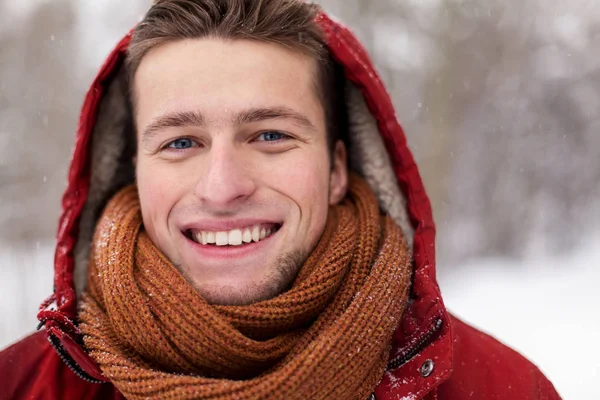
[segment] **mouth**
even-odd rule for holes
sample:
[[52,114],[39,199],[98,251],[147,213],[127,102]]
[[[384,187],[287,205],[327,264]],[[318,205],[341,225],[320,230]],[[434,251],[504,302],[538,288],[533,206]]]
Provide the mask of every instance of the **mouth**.
[[272,236],[281,228],[281,224],[268,223],[266,224],[260,224],[223,231],[209,231],[190,229],[182,232],[188,239],[196,243],[204,246],[219,247],[237,247],[260,242]]

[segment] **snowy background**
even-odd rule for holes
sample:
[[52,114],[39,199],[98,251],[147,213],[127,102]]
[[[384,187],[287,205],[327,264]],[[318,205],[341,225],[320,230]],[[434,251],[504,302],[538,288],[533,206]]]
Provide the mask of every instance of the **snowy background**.
[[[438,276],[446,304],[454,313],[522,352],[545,372],[565,399],[600,399],[600,346],[600,192],[600,3],[594,0],[530,0],[522,3],[497,0],[322,0],[323,7],[350,27],[368,48],[391,93],[432,200],[438,231]],[[52,291],[53,238],[79,110],[85,91],[106,55],[122,35],[142,17],[151,0],[101,0],[84,2],[72,0],[0,0],[0,305],[0,349],[35,329],[37,305]]]

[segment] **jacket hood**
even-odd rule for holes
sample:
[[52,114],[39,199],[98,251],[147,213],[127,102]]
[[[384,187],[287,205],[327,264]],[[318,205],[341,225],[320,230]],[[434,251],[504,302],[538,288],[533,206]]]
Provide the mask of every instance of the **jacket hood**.
[[[394,337],[392,358],[409,360],[413,356],[407,352],[434,331],[438,341],[451,341],[449,318],[442,302],[435,275],[435,230],[430,203],[403,131],[397,120],[391,100],[366,51],[349,30],[322,12],[316,17],[325,34],[328,48],[333,58],[342,68],[346,81],[346,101],[348,112],[348,142],[351,168],[363,176],[373,188],[382,209],[390,214],[403,231],[412,250],[414,268],[410,304]],[[123,66],[126,52],[131,36],[131,31],[117,45],[108,57],[86,95],[76,135],[74,151],[68,175],[68,184],[62,199],[62,212],[59,223],[55,261],[54,293],[39,309],[40,326],[45,326],[51,340],[60,340],[59,347],[83,368],[87,376],[101,381],[103,376],[81,349],[81,338],[76,322],[78,294],[84,289],[89,251],[95,225],[106,203],[116,191],[135,180],[132,159],[134,146],[128,142],[131,138],[132,120],[126,101],[127,85]],[[435,353],[437,360],[437,382],[450,372],[451,344],[445,354]],[[419,365],[414,368],[418,376]]]

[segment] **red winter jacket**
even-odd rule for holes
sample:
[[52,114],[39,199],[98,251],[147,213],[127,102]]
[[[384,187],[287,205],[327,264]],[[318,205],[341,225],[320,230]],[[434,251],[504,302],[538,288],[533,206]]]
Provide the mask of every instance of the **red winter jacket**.
[[[449,314],[444,306],[435,274],[435,230],[429,201],[402,129],[396,119],[392,103],[365,50],[347,29],[323,14],[316,18],[327,35],[328,46],[335,60],[343,67],[345,76],[362,94],[385,146],[398,184],[406,201],[407,212],[414,231],[413,243],[414,275],[410,303],[394,336],[388,369],[371,397],[377,399],[529,399],[552,400],[560,398],[551,384],[536,367],[520,355],[489,336],[467,325]],[[90,191],[94,181],[92,170],[97,167],[92,159],[92,134],[96,133],[98,115],[102,112],[102,99],[109,96],[111,85],[122,65],[130,35],[126,35],[109,56],[86,96],[77,133],[74,153],[70,168],[67,187],[62,202],[63,210],[59,226],[55,259],[55,292],[42,306],[38,315],[43,329],[0,353],[0,399],[119,399],[123,397],[104,376],[82,346],[81,336],[75,322],[77,318],[77,298],[75,286],[75,252]]]

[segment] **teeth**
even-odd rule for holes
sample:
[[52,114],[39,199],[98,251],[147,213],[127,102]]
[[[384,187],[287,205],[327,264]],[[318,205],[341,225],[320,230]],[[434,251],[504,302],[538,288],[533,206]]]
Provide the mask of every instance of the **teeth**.
[[203,231],[196,231],[193,236],[196,242],[203,244],[203,245],[212,244],[219,246],[224,246],[228,245],[233,246],[241,245],[244,243],[257,242],[271,235],[274,231],[274,229],[262,227],[259,225],[242,229],[234,229],[230,231],[221,231],[217,232]]
[[228,244],[228,236],[227,232],[216,232],[216,245],[219,246],[223,246]]
[[252,234],[249,228],[245,228],[242,237],[242,241],[245,243],[250,243],[252,240]]
[[207,232],[207,244],[215,244],[216,241],[215,234],[214,232]]
[[254,226],[252,230],[252,239],[254,242],[258,242],[260,239],[260,227],[258,226]]
[[229,232],[229,239],[228,244],[231,245],[241,245],[242,243],[242,233],[240,229],[235,229]]

